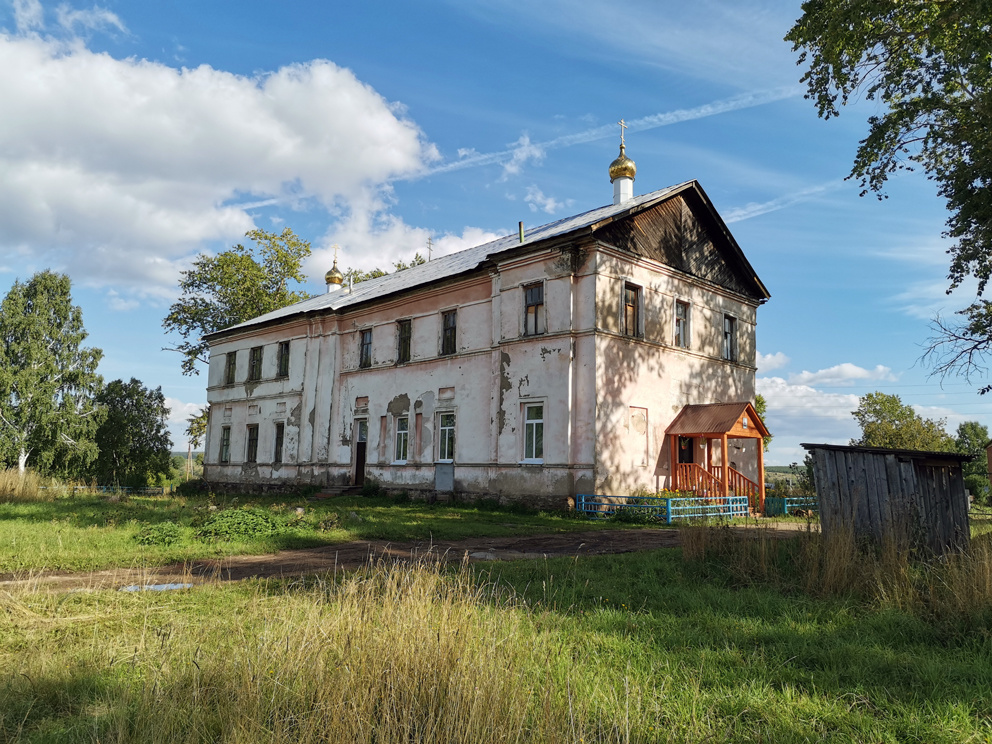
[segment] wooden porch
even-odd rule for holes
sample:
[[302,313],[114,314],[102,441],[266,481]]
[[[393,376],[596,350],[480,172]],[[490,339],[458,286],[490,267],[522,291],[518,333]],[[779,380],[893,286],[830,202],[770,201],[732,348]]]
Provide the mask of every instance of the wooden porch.
[[[691,491],[698,496],[713,498],[726,498],[730,496],[746,496],[752,510],[763,511],[765,494],[764,485],[763,438],[769,434],[750,402],[731,403],[685,406],[666,432],[670,447],[672,490]],[[730,459],[730,441],[739,439],[755,440],[757,481],[749,478],[736,468]]]

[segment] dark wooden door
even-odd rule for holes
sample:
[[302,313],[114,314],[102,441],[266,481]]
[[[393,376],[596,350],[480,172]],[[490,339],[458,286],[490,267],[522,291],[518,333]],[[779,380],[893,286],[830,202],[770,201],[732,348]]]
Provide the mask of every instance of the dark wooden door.
[[353,482],[355,486],[360,486],[364,484],[365,474],[368,431],[368,423],[367,419],[360,419],[355,421],[355,469]]

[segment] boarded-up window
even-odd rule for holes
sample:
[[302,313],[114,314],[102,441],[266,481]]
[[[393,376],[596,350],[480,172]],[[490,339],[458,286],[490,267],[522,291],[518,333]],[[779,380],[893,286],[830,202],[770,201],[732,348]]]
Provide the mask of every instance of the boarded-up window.
[[255,347],[250,350],[248,380],[253,381],[261,380],[262,374],[263,346]]
[[623,296],[623,324],[622,333],[628,336],[635,337],[639,336],[641,331],[640,320],[641,288],[630,283],[624,283]]
[[274,464],[283,462],[283,452],[285,423],[275,423],[275,439],[273,459]]
[[531,335],[544,334],[546,327],[544,300],[544,287],[542,282],[524,287],[525,307],[525,335]]
[[257,462],[258,443],[258,425],[248,425],[246,432],[247,433],[246,454],[245,460],[248,464]]
[[359,367],[364,368],[370,367],[372,362],[372,329],[368,329],[360,331]]
[[457,312],[453,310],[442,313],[442,322],[441,355],[450,355],[456,353],[457,347],[457,339],[456,335],[457,321]]
[[401,363],[410,362],[411,356],[412,320],[408,319],[397,321],[397,363]]

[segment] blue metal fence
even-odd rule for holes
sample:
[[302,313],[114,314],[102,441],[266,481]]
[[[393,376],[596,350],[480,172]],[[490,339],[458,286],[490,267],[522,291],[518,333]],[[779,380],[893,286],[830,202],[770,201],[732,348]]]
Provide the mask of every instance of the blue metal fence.
[[631,499],[629,504],[627,497],[580,494],[576,496],[576,510],[584,513],[593,518],[609,518],[621,510],[634,510],[654,516],[670,525],[674,520],[747,517],[749,511],[748,497],[744,496],[731,496],[727,498],[697,497],[638,497]]
[[771,517],[776,516],[787,516],[793,513],[794,510],[800,509],[818,513],[819,509],[819,501],[814,497],[778,497],[766,495],[765,504],[765,516]]

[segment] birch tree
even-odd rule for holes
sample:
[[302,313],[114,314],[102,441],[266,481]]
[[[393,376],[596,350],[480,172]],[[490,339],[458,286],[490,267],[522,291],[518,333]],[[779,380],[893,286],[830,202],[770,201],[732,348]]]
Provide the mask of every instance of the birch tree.
[[44,270],[25,283],[16,281],[0,305],[0,456],[9,463],[15,461],[21,474],[30,463],[44,471],[80,472],[93,460],[98,452],[93,438],[101,416],[94,399],[103,384],[96,370],[103,352],[99,349],[82,347],[87,334],[83,326],[81,308],[72,304],[69,277]]

